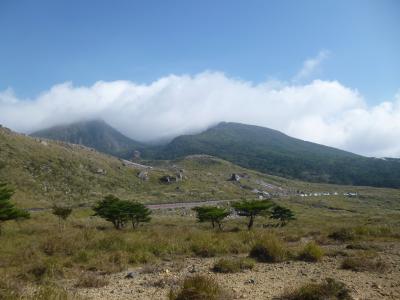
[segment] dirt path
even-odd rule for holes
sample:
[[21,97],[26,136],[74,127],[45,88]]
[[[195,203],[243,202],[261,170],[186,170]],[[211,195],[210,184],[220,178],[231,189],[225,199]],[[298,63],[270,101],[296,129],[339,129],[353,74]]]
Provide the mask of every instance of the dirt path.
[[[215,205],[225,203],[233,200],[208,200],[204,201],[200,201],[185,202],[165,203],[153,204],[149,204],[145,205],[150,209],[155,210],[169,209],[188,208],[192,208],[198,206],[211,205]],[[27,211],[32,212],[36,212],[49,211],[53,209],[51,208],[35,207],[37,208],[30,208],[26,209]],[[85,209],[90,208],[93,206],[91,205],[84,205],[74,209]]]
[[[141,268],[133,269],[126,272],[109,275],[110,283],[106,287],[80,290],[79,293],[91,299],[166,299],[170,288],[186,276],[196,274],[206,274],[213,277],[225,288],[232,293],[232,299],[274,299],[287,290],[308,282],[317,282],[324,278],[329,277],[342,281],[348,286],[354,299],[400,299],[400,248],[398,244],[387,247],[388,251],[383,252],[382,257],[389,265],[388,271],[384,273],[356,272],[340,269],[341,257],[325,257],[321,263],[310,263],[295,261],[273,264],[257,264],[253,270],[234,274],[215,274],[209,270],[217,258],[189,258],[179,262],[166,262],[159,265],[149,273],[143,272]],[[134,272],[133,278],[129,279],[125,278],[129,271]]]

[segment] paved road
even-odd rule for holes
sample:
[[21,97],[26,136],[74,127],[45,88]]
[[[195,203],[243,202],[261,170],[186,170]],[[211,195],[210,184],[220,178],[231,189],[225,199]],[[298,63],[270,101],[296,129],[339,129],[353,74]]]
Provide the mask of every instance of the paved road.
[[[204,201],[184,202],[169,203],[151,204],[146,205],[149,209],[156,210],[170,209],[185,208],[192,208],[197,206],[214,205],[228,202],[233,200],[208,200]],[[41,208],[37,207],[35,208],[30,208],[26,209],[27,211],[32,212],[38,212],[51,210],[51,208]],[[93,207],[90,205],[84,205],[74,209],[83,209]]]

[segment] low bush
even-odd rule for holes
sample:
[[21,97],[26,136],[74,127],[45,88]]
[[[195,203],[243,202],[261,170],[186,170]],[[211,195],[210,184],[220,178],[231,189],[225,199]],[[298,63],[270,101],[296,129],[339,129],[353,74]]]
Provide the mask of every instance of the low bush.
[[255,263],[253,259],[245,258],[233,258],[229,259],[223,258],[217,261],[214,265],[212,269],[214,272],[223,273],[235,273],[243,271],[247,269],[253,269]]
[[332,239],[337,240],[342,242],[354,240],[356,237],[355,231],[349,228],[342,228],[340,229],[335,231],[330,234],[329,235],[328,237]]
[[365,256],[361,256],[359,257],[348,257],[343,260],[341,267],[344,269],[350,270],[358,272],[382,272],[386,270],[387,268],[387,264],[381,260],[379,259],[375,259]]
[[169,299],[172,300],[223,300],[231,298],[226,291],[221,288],[215,280],[209,277],[202,275],[194,275],[196,276],[186,278],[181,286],[178,290],[171,290],[169,294]]
[[323,249],[314,242],[311,242],[307,244],[299,254],[298,257],[298,259],[305,261],[312,262],[316,262],[321,260],[324,254],[324,253]]
[[78,279],[75,285],[75,287],[82,288],[97,288],[105,286],[108,284],[108,280],[107,280],[103,277],[91,272],[92,273],[83,273]]
[[335,280],[331,278],[327,278],[321,283],[312,283],[306,284],[295,290],[287,293],[280,297],[281,300],[337,300],[351,300],[353,299],[350,295],[348,288],[346,287],[344,283]]
[[249,256],[260,262],[281,262],[285,260],[288,256],[288,251],[286,247],[279,239],[272,235],[271,235],[258,242],[254,244],[250,251]]

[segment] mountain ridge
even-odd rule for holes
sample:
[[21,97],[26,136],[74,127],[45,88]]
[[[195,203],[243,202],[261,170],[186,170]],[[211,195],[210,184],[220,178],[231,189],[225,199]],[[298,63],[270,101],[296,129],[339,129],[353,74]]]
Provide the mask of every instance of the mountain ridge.
[[364,185],[380,187],[400,187],[400,165],[396,164],[396,160],[382,160],[363,156],[335,148],[293,138],[281,132],[271,129],[258,126],[229,122],[223,122],[198,134],[180,136],[174,139],[155,154],[154,159],[173,159],[193,154],[206,154],[216,156],[241,166],[274,175],[314,182],[321,182],[352,185]]
[[87,121],[82,121],[64,125],[58,125],[31,133],[30,136],[62,141],[75,144],[83,145],[114,156],[124,158],[131,158],[135,150],[136,150],[145,146],[143,144],[124,135],[101,119],[95,119]]

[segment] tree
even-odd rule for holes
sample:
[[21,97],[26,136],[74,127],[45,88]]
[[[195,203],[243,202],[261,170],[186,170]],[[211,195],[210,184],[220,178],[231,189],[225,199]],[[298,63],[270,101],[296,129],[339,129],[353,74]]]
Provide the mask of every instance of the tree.
[[0,235],[2,231],[2,224],[7,221],[10,220],[26,219],[30,217],[30,213],[26,211],[21,209],[15,208],[13,204],[9,201],[14,193],[14,190],[8,187],[6,183],[0,183]]
[[279,220],[281,226],[285,226],[290,220],[295,220],[294,214],[290,209],[277,205],[272,209],[272,212],[270,218]]
[[68,207],[56,206],[55,204],[52,209],[52,213],[59,218],[59,225],[61,229],[61,227],[62,221],[66,221],[66,220],[70,215],[72,212],[72,208]]
[[192,209],[197,212],[197,218],[199,222],[211,222],[213,228],[215,228],[215,224],[217,224],[219,229],[222,230],[222,223],[221,223],[223,219],[230,215],[230,213],[227,209],[213,206],[204,206],[200,207],[196,207]]
[[120,229],[124,227],[129,220],[132,224],[132,228],[136,228],[140,222],[148,222],[151,220],[150,213],[151,215],[151,210],[141,203],[124,200],[122,200],[112,195],[108,195],[96,205],[93,209],[95,212],[94,216],[99,216],[109,221],[113,224],[116,229]]
[[137,202],[123,201],[124,203],[124,211],[126,214],[128,219],[130,220],[132,224],[132,228],[134,229],[138,226],[140,222],[150,222],[151,219],[150,214],[151,216],[151,210],[141,203]]
[[266,200],[254,200],[248,201],[249,200],[245,200],[231,204],[239,216],[245,216],[249,218],[248,228],[249,230],[253,227],[254,221],[254,220],[257,215],[266,214],[273,205],[274,204],[270,201]]
[[125,226],[125,224],[128,219],[128,217],[124,208],[125,207],[125,203],[117,197],[112,195],[107,195],[103,200],[99,201],[93,209],[95,213],[94,216],[98,216],[112,223],[116,229],[120,229]]

